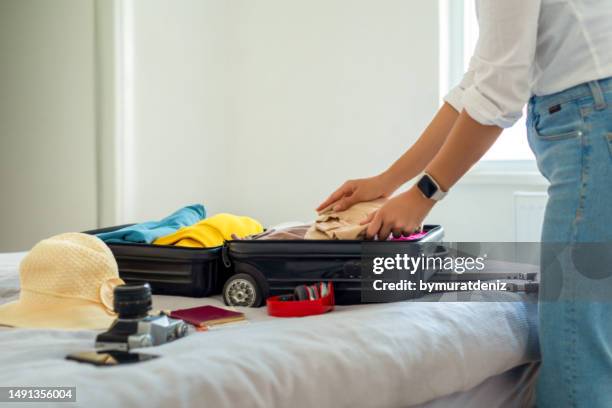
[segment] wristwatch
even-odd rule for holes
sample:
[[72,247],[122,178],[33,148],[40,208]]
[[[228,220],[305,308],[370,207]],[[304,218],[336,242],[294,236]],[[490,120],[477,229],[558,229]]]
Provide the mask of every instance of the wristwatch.
[[423,175],[417,183],[417,187],[426,198],[436,201],[440,201],[446,196],[447,192],[443,191],[439,185],[432,176],[427,173],[423,173]]

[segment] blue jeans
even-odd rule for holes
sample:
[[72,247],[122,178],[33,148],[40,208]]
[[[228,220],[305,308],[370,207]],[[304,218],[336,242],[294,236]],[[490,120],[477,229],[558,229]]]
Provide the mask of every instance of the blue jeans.
[[612,147],[612,77],[577,86],[556,94],[531,98],[527,125],[530,146],[535,154],[540,171],[549,180],[548,199],[543,228],[540,303],[540,342],[542,361],[537,391],[538,407],[612,407]]

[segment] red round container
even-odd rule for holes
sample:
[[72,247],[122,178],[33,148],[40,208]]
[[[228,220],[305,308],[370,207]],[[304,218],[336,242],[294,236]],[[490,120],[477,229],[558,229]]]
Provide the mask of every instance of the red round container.
[[334,293],[333,284],[329,283],[329,294],[324,297],[314,300],[292,301],[283,301],[279,300],[280,296],[274,296],[267,299],[267,310],[269,315],[277,317],[301,317],[326,313],[334,309]]

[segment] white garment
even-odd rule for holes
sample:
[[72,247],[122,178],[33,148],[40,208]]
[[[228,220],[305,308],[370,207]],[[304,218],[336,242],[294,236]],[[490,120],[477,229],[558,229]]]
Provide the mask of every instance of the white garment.
[[521,116],[523,107],[531,95],[546,95],[558,92],[579,84],[612,76],[612,0],[476,0],[476,5],[480,30],[479,39],[468,70],[460,84],[445,97],[445,101],[459,111],[465,109],[470,116],[480,123],[505,128],[512,126]]

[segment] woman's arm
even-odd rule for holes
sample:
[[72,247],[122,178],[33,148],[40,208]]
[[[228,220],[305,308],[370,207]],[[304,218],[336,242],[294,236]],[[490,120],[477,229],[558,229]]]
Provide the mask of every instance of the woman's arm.
[[426,172],[432,176],[439,184],[444,191],[448,191],[475,163],[479,161],[495,142],[501,133],[503,129],[497,126],[483,125],[475,120],[464,110],[459,116],[445,143],[427,167]]
[[[483,125],[471,118],[467,111],[462,111],[441,148],[427,167],[426,171],[435,179],[443,190],[447,191],[479,160],[494,143],[503,130],[496,126]],[[368,217],[362,224],[370,223],[366,233],[368,238],[379,237],[384,240],[392,233],[396,237],[414,230],[420,227],[422,221],[432,208],[435,202],[425,197],[414,185],[411,189],[395,197],[379,210]]]
[[387,170],[384,173],[396,188],[420,174],[436,155],[445,142],[459,115],[457,111],[447,103],[444,103],[423,133],[415,143]]
[[350,180],[346,182],[317,207],[318,212],[332,204],[337,211],[343,210],[358,202],[367,201],[389,196],[403,184],[418,175],[433,158],[442,146],[459,115],[457,111],[446,102],[439,110],[431,122],[414,145],[407,150],[389,169],[377,176],[364,179]]

